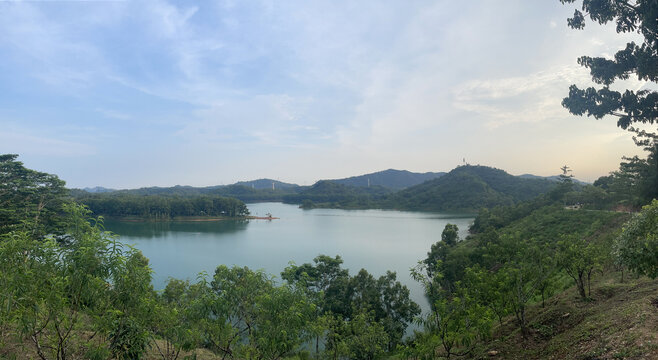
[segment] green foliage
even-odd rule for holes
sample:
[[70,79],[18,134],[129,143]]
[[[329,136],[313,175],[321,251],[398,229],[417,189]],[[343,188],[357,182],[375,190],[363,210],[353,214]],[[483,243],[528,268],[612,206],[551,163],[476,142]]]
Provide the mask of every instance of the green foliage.
[[67,191],[64,187],[65,183],[56,176],[25,168],[22,163],[16,160],[18,155],[10,154],[0,155],[0,234],[16,231],[26,230],[37,236],[42,236],[53,233],[61,233],[61,225],[58,218],[62,213]]
[[430,313],[425,317],[418,320],[424,329],[424,333],[416,333],[407,349],[424,357],[428,356],[432,358],[440,350],[448,359],[453,355],[463,356],[469,354],[477,341],[489,335],[494,313],[473,295],[475,282],[463,287],[459,281],[453,290],[442,289],[435,286],[434,279],[426,275],[427,271],[422,263],[412,271],[412,276],[423,285],[427,295],[432,300]]
[[527,336],[527,327],[526,310],[528,306],[546,284],[550,283],[554,270],[551,261],[551,254],[546,247],[533,242],[512,237],[502,237],[500,244],[503,255],[500,261],[504,264],[500,271],[502,280],[502,295],[508,298],[510,307],[515,316],[524,338]]
[[389,335],[386,330],[384,325],[374,320],[373,316],[363,312],[357,314],[349,322],[347,329],[346,343],[349,350],[350,358],[362,360],[371,360],[379,358],[386,352],[389,342]]
[[[261,179],[248,182],[240,182],[230,185],[226,185],[203,187],[181,186],[179,185],[171,187],[149,187],[137,189],[121,190],[110,190],[104,191],[101,193],[123,196],[154,196],[177,197],[186,197],[190,198],[202,196],[217,196],[234,198],[246,202],[256,202],[281,201],[284,195],[297,193],[301,187],[293,184],[286,184],[275,180]],[[73,189],[70,194],[75,197],[85,197],[102,192],[90,192],[78,189]],[[275,182],[275,189],[272,189],[272,182]]]
[[501,205],[511,205],[516,202],[528,200],[549,191],[556,183],[543,179],[528,179],[512,176],[501,170],[483,166],[460,166],[440,178],[400,191],[387,197],[382,206],[388,208],[431,211],[466,211],[473,212],[483,208],[488,208]]
[[141,254],[131,249],[126,251],[113,237],[102,231],[101,223],[90,224],[87,220],[88,210],[74,205],[68,205],[63,208],[68,213],[67,217],[69,240],[63,244],[50,237],[42,239],[26,231],[15,231],[4,235],[0,241],[0,282],[3,286],[0,301],[3,309],[0,313],[4,324],[17,330],[20,338],[29,339],[39,357],[62,359],[74,357],[72,344],[83,340],[76,330],[84,316],[94,319],[95,330],[108,335],[110,339],[109,350],[118,358],[138,358],[143,352],[149,340],[148,336],[138,325],[142,323],[148,310],[141,310],[148,302],[143,301],[150,293],[150,271],[147,263]]
[[605,251],[600,245],[592,242],[588,239],[578,236],[564,236],[558,242],[557,261],[558,265],[573,279],[577,287],[580,297],[584,299],[591,295],[590,285],[592,273],[596,270],[601,270],[605,260]]
[[[625,214],[606,211],[568,210],[561,204],[555,205],[551,193],[524,203],[482,211],[476,220],[476,226],[480,231],[451,246],[441,241],[433,244],[427,257],[414,271],[414,277],[420,280],[424,287],[433,312],[424,322],[432,321],[433,326],[414,336],[414,341],[403,348],[403,353],[420,358],[435,358],[439,347],[443,355],[468,353],[471,348],[485,337],[492,320],[497,318],[502,326],[504,317],[513,315],[524,337],[529,336],[527,310],[531,304],[541,301],[542,306],[555,289],[559,287],[568,269],[575,269],[576,275],[583,267],[583,286],[587,286],[588,274],[608,263],[606,253],[610,248],[607,234],[625,218]],[[443,329],[459,326],[461,320],[474,327],[457,335]],[[576,239],[583,242],[559,242],[558,239]],[[485,322],[479,324],[471,318],[475,314]]]
[[[319,305],[318,319],[323,316],[333,318],[329,323],[332,327],[325,337],[325,341],[334,351],[338,351],[339,343],[334,343],[338,337],[348,342],[350,336],[347,332],[351,322],[358,314],[367,314],[375,322],[382,326],[387,335],[385,350],[394,349],[401,340],[408,323],[421,311],[418,305],[411,301],[408,288],[397,281],[395,273],[389,272],[377,279],[362,268],[357,275],[350,277],[348,271],[340,267],[342,260],[339,256],[334,258],[324,255],[320,255],[314,259],[314,264],[290,265],[282,274],[282,278],[298,287],[303,288]],[[343,321],[345,326],[336,324],[338,320]]]
[[200,284],[190,285],[189,281],[184,281],[170,278],[165,288],[158,298],[154,308],[154,315],[149,325],[152,333],[162,339],[164,344],[160,345],[158,341],[153,342],[154,346],[163,359],[177,359],[182,351],[189,351],[202,346],[202,336],[197,322],[200,298],[198,290]]
[[302,344],[311,337],[315,306],[302,290],[287,286],[278,286],[261,271],[253,271],[247,268],[234,267],[230,268],[222,265],[217,267],[211,283],[207,282],[202,275],[196,284],[171,279],[160,299],[160,308],[165,311],[164,316],[158,316],[157,321],[153,323],[156,327],[155,332],[165,340],[165,346],[157,350],[166,358],[175,359],[182,350],[203,346],[223,357],[240,358],[279,359],[291,355],[300,350]]
[[309,187],[302,190],[297,194],[291,194],[283,197],[283,202],[287,203],[306,204],[306,207],[315,207],[319,206],[323,207],[346,208],[364,208],[379,207],[377,205],[384,195],[391,193],[393,190],[380,186],[360,187],[341,184],[337,182],[328,180],[322,180]]
[[501,170],[483,166],[461,166],[442,176],[396,192],[380,186],[363,187],[346,185],[332,181],[320,181],[309,188],[303,189],[299,193],[285,196],[283,202],[302,204],[304,208],[321,207],[344,208],[380,208],[425,211],[459,211],[474,212],[484,207],[491,207],[499,205],[511,205],[520,201],[525,201],[547,192],[555,186],[555,182],[544,179],[530,179],[513,176]]
[[343,179],[333,180],[331,181],[341,184],[350,186],[363,187],[381,186],[386,188],[398,190],[417,185],[426,181],[445,175],[445,173],[441,172],[436,173],[432,172],[422,173],[415,173],[403,170],[388,169],[383,171]]
[[76,197],[77,201],[87,206],[94,214],[115,217],[139,217],[148,219],[167,220],[175,217],[192,216],[221,216],[236,217],[248,215],[249,211],[244,203],[240,200],[213,195],[200,195],[189,197],[162,195],[133,195],[113,192],[113,193],[92,194]]
[[615,242],[615,254],[619,262],[638,274],[643,274],[653,278],[658,277],[658,200],[653,200],[652,204],[643,207],[642,211],[625,224],[622,232]]
[[[618,126],[625,129],[634,123],[654,123],[658,113],[656,106],[658,102],[658,92],[647,90],[634,91],[626,90],[623,94],[608,87],[617,79],[624,80],[634,74],[641,80],[656,82],[658,78],[658,22],[658,7],[652,0],[622,1],[584,1],[582,3],[582,9],[592,20],[602,24],[615,21],[617,33],[636,32],[644,37],[642,45],[631,42],[616,53],[613,60],[597,57],[582,56],[577,60],[580,65],[589,69],[595,83],[604,85],[602,89],[589,88],[582,90],[574,85],[570,87],[569,96],[563,100],[563,104],[572,114],[593,116],[598,119],[610,114],[618,118]],[[577,9],[573,18],[568,20],[569,26],[575,29],[582,29],[585,25],[585,15]],[[562,3],[572,3],[576,0],[561,0]]]
[[379,277],[377,280],[365,270],[361,269],[357,275],[350,280],[352,297],[351,302],[353,313],[371,312],[374,317],[374,321],[380,323],[384,328],[389,338],[387,349],[394,349],[401,340],[408,323],[421,312],[419,306],[411,300],[408,288],[399,283],[394,272],[387,271],[386,275]]
[[441,238],[442,242],[449,246],[453,246],[457,244],[458,238],[458,231],[459,231],[457,226],[453,224],[446,224],[443,231],[442,232]]
[[[636,134],[635,143],[649,152],[648,159],[627,158],[628,163],[623,163],[619,173],[614,175],[619,181],[629,174],[631,179],[640,180],[639,183],[631,183],[627,185],[639,199],[641,204],[645,204],[658,197],[658,135],[635,127],[635,124],[655,124],[658,117],[658,92],[650,87],[638,91],[627,89],[623,93],[610,89],[610,85],[616,81],[629,79],[631,75],[636,75],[638,79],[656,83],[658,78],[658,7],[654,0],[621,1],[605,0],[593,1],[583,0],[582,11],[576,9],[573,18],[568,19],[568,25],[575,29],[582,29],[585,25],[585,16],[600,24],[614,22],[618,33],[638,32],[643,38],[642,43],[629,42],[624,49],[618,50],[613,59],[583,56],[577,60],[580,65],[591,70],[592,81],[604,86],[598,89],[593,86],[583,90],[574,85],[570,85],[568,97],[563,99],[562,104],[571,113],[578,116],[585,115],[600,119],[609,115],[617,118],[617,125]],[[563,3],[574,3],[576,0],[559,0]]]

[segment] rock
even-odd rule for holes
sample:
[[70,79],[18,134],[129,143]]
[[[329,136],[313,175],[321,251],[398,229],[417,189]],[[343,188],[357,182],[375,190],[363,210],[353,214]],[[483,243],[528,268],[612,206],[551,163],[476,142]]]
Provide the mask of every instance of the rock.
[[499,352],[495,350],[492,350],[488,352],[488,355],[494,357],[492,356],[496,356],[500,353]]

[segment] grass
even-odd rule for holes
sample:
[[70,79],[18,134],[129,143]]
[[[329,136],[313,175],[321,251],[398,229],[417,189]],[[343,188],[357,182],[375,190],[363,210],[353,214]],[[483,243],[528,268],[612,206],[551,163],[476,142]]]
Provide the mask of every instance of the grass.
[[[609,359],[658,359],[658,280],[651,280],[646,278],[632,279],[624,283],[619,283],[619,273],[609,272],[597,279],[593,285],[591,299],[586,301],[580,299],[575,288],[571,288],[555,296],[548,301],[546,307],[542,308],[540,303],[532,306],[528,313],[530,336],[525,341],[511,318],[495,329],[492,339],[478,348],[473,357],[480,359],[576,359],[580,360]],[[491,350],[499,352],[494,358],[487,354]]]

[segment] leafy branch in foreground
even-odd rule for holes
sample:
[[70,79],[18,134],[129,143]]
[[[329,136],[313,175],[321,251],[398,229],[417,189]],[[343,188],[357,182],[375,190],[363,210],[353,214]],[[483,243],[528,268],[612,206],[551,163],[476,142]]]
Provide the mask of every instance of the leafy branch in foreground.
[[622,234],[617,238],[614,251],[619,262],[627,267],[632,271],[637,273],[646,275],[652,278],[658,277],[658,200],[654,200],[651,204],[644,207],[641,212],[633,217],[623,228]]

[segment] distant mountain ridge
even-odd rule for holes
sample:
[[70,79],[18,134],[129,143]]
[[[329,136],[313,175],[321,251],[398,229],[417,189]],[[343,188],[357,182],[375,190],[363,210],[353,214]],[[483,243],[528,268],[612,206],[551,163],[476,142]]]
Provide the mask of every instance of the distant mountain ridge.
[[381,171],[347,178],[330,180],[331,181],[336,183],[350,186],[363,187],[373,186],[377,185],[392,189],[399,190],[420,184],[426,181],[440,177],[446,174],[445,172],[436,172],[416,173],[405,170],[388,169],[388,170]]
[[97,187],[88,187],[81,189],[89,193],[103,193],[116,191],[115,189],[111,189],[99,186],[95,186]]
[[317,206],[319,204],[324,207],[371,208],[376,204],[373,201],[382,197],[395,191],[395,190],[378,185],[366,186],[354,186],[338,183],[332,180],[322,180],[309,187],[304,187],[297,193],[284,196],[283,201],[287,203],[301,204],[307,207]]
[[239,181],[233,185],[240,185],[250,187],[254,189],[286,189],[298,187],[300,186],[296,184],[287,183],[276,180],[264,178],[260,179],[248,181]]
[[458,167],[447,173],[439,172],[417,173],[393,169],[341,179],[329,180],[321,180],[310,186],[302,186],[265,178],[248,181],[241,181],[231,185],[220,185],[204,187],[181,186],[165,187],[150,187],[126,190],[113,190],[100,187],[92,188],[88,191],[75,190],[72,195],[79,198],[91,196],[110,196],[114,194],[178,196],[217,195],[236,198],[245,202],[274,201],[282,201],[287,203],[302,204],[306,207],[375,208],[427,211],[463,211],[474,212],[483,207],[492,207],[500,205],[508,205],[533,198],[549,191],[558,183],[553,179],[526,174],[519,176],[513,176],[502,170],[484,166],[475,166],[467,165]]

